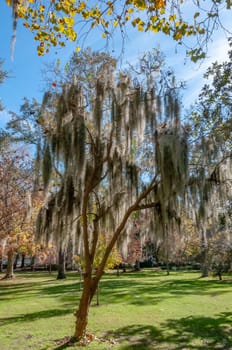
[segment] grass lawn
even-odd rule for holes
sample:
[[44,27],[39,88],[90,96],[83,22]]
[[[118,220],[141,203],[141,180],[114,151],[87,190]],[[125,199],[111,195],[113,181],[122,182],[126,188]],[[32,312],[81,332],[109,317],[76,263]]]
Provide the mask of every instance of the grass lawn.
[[[121,274],[118,278],[115,273],[105,274],[100,287],[100,306],[96,306],[94,299],[89,316],[89,332],[107,341],[94,340],[87,348],[93,350],[106,350],[110,349],[121,350],[197,350],[232,349],[232,276],[228,276],[221,282],[214,278],[199,279],[199,273],[193,272],[172,272],[170,276],[166,276],[165,272],[146,270],[142,272]],[[80,287],[78,277],[75,273],[69,274],[67,280],[57,281],[55,273],[50,275],[46,272],[19,273],[13,281],[0,280],[0,350],[42,350],[83,349],[83,347],[62,345],[60,339],[73,334],[74,324],[74,318],[73,313],[77,305],[80,294]]]

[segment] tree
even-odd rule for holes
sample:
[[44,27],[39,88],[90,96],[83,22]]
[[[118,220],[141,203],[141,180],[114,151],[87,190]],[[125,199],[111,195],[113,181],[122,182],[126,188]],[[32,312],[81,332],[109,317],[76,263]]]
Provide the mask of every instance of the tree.
[[[231,163],[232,159],[231,146],[231,135],[232,131],[231,116],[231,109],[232,103],[231,88],[232,66],[231,67],[232,52],[230,48],[229,55],[229,60],[220,64],[216,62],[207,70],[205,77],[210,78],[212,82],[204,86],[200,95],[198,103],[193,107],[192,114],[192,119],[194,127],[193,140],[195,145],[193,149],[191,162],[192,166],[190,183],[191,200],[196,211],[195,215],[198,227],[201,233],[203,270],[203,275],[207,275],[208,271],[207,244],[208,236],[207,232],[212,234],[212,232],[217,233],[217,227],[220,216],[231,197]],[[229,41],[231,48],[231,38]]]
[[[216,27],[223,27],[220,15],[223,9],[231,10],[231,2],[227,0],[210,1],[206,5],[204,1],[191,2],[191,8],[192,18],[189,20],[189,13],[185,13],[185,3],[177,0],[170,1],[156,0],[158,1],[131,0],[124,2],[103,0],[89,4],[87,1],[81,1],[69,0],[61,1],[57,0],[51,1],[27,1],[5,0],[12,7],[14,20],[14,37],[18,18],[23,19],[23,25],[34,33],[34,39],[38,41],[38,54],[43,55],[48,52],[51,46],[65,46],[67,40],[77,42],[81,45],[93,28],[97,28],[100,31],[103,38],[108,39],[112,38],[117,31],[125,38],[127,30],[127,24],[130,24],[139,31],[149,31],[154,33],[161,32],[180,44],[185,43],[187,36],[196,37],[195,45],[190,48],[187,47],[187,52],[193,61],[205,57],[205,50],[210,39]],[[80,50],[79,45],[76,50]]]
[[6,130],[8,130],[8,137],[14,142],[32,145],[37,146],[42,138],[43,133],[43,129],[40,124],[41,104],[33,98],[31,101],[24,97],[21,107],[20,105],[20,112],[16,113],[11,111],[9,112],[10,118],[6,126]]
[[6,144],[2,144],[0,151],[0,180],[1,184],[0,195],[0,206],[1,210],[0,219],[0,234],[2,250],[2,253],[7,252],[8,261],[7,270],[5,278],[13,278],[13,268],[14,256],[18,246],[18,244],[21,239],[21,235],[24,231],[24,225],[26,225],[27,215],[27,211],[29,200],[29,194],[31,187],[32,178],[30,177],[31,163],[28,155],[22,152],[8,148]]
[[[159,219],[160,226],[168,235],[169,226],[174,224],[179,202],[184,192],[187,174],[187,136],[180,124],[178,97],[173,90],[166,89],[161,96],[156,94],[156,82],[148,89],[133,82],[128,74],[119,73],[116,80],[113,66],[106,63],[100,68],[92,94],[93,97],[87,105],[81,84],[75,83],[65,85],[61,94],[57,96],[57,109],[50,119],[50,128],[46,131],[43,155],[43,173],[44,185],[47,193],[46,202],[38,217],[37,224],[38,237],[43,241],[54,240],[61,249],[66,245],[71,236],[75,241],[78,255],[84,256],[83,290],[76,316],[76,326],[73,339],[78,341],[86,337],[89,307],[103,273],[109,257],[116,244],[126,242],[123,238],[131,213],[151,207]],[[95,272],[94,263],[101,235],[106,236],[106,245]]]

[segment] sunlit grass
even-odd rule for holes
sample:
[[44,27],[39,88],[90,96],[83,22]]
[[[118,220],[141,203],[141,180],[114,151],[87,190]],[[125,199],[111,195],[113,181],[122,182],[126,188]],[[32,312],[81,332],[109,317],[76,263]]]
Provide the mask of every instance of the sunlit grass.
[[[116,350],[153,350],[224,349],[232,349],[232,276],[228,276],[221,283],[214,278],[200,279],[199,273],[191,272],[172,272],[170,276],[166,276],[165,272],[159,272],[150,270],[137,273],[115,274],[105,274],[100,287],[100,306],[96,306],[94,299],[89,316],[89,331],[98,337],[110,340],[115,340],[117,344],[111,344],[111,341],[93,341],[88,348],[92,350],[104,350],[112,348]],[[57,281],[56,274],[50,275],[45,272],[18,274],[16,279],[12,281],[0,281],[0,350],[29,350],[62,349],[66,348],[55,341],[73,334],[75,320],[73,314],[77,306],[80,295],[80,289],[79,278],[75,273],[69,274],[67,280]],[[84,349],[78,346],[70,346],[66,349]]]

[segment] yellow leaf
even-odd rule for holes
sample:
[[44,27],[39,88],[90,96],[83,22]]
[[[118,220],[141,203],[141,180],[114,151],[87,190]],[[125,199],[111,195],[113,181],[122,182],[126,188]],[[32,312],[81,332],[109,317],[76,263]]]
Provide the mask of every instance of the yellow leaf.
[[63,19],[65,23],[68,27],[73,27],[74,25],[74,21],[75,23],[74,18],[70,17],[64,17]]
[[130,14],[134,12],[134,9],[132,8],[128,8],[127,10],[127,14],[128,12]]
[[[166,2],[163,0],[156,0],[155,3],[156,8],[158,9],[162,9],[163,8],[164,9],[166,5]],[[161,11],[160,12],[161,14]]]
[[182,39],[183,35],[181,32],[177,32],[179,33],[175,33],[173,36],[173,37],[175,40],[179,40]]
[[45,6],[44,5],[40,5],[39,10],[40,12],[44,12],[45,8]]
[[86,8],[86,3],[85,2],[81,2],[78,7],[78,12],[80,12]]
[[170,15],[169,18],[170,21],[175,21],[176,17],[175,13],[174,15]]

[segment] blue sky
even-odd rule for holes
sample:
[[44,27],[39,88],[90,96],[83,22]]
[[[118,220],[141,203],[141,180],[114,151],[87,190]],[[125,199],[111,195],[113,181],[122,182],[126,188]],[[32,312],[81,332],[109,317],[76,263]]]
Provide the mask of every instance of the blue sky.
[[[0,97],[6,109],[0,113],[0,126],[4,126],[4,124],[8,118],[7,110],[18,111],[22,102],[24,96],[31,98],[35,97],[39,101],[41,101],[45,86],[41,73],[45,63],[53,62],[58,58],[63,62],[67,62],[74,49],[74,45],[69,45],[65,48],[55,50],[44,57],[38,57],[36,51],[36,44],[31,33],[19,24],[17,30],[17,36],[14,53],[14,60],[11,59],[11,48],[12,22],[11,9],[6,5],[4,1],[0,1],[0,58],[4,60],[3,68],[9,72],[10,78],[5,81],[0,87]],[[216,60],[221,61],[225,60],[227,56],[228,46],[225,36],[222,32],[218,31],[214,34],[214,39],[209,45],[208,57],[201,65],[192,63],[186,60],[184,50],[179,47],[172,40],[161,34],[156,35],[152,34],[138,33],[136,30],[128,29],[129,40],[125,44],[125,51],[123,55],[123,60],[131,62],[135,61],[138,56],[144,52],[158,46],[164,52],[166,56],[167,65],[173,67],[178,78],[186,81],[187,87],[183,97],[183,103],[186,108],[194,101],[203,83],[202,76],[209,64]],[[85,44],[95,50],[100,50],[104,48],[104,42],[99,33],[92,33]],[[116,36],[114,40],[114,54],[119,52],[121,48],[120,37]],[[224,25],[231,29],[231,11],[224,16]]]

